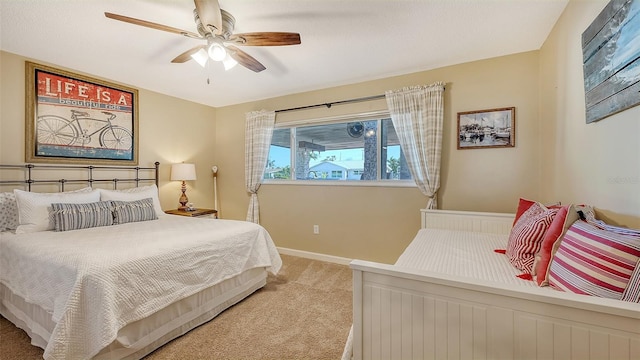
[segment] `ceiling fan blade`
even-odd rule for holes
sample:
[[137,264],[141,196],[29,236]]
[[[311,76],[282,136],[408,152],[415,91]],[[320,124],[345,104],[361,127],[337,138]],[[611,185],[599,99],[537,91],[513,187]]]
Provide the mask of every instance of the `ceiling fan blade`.
[[154,29],[173,33],[189,37],[199,39],[203,38],[198,34],[184,30],[164,25],[143,20],[126,16],[105,12],[105,16],[112,19],[117,20],[124,22],[146,27]]
[[249,46],[273,46],[294,45],[301,44],[300,34],[296,33],[282,32],[257,32],[253,33],[243,33],[231,35],[229,39],[238,45]]
[[265,66],[245,52],[231,45],[226,45],[227,49],[231,50],[229,53],[231,57],[243,66],[255,72],[259,72],[265,70],[266,68]]
[[190,49],[179,55],[170,62],[175,63],[183,63],[187,61],[191,60],[191,55],[197,52],[201,49],[205,48],[206,45],[200,45]]
[[220,8],[219,4],[217,0],[194,0],[195,5],[197,13],[203,26],[209,31],[211,26],[215,28],[214,34],[222,34],[222,17]]

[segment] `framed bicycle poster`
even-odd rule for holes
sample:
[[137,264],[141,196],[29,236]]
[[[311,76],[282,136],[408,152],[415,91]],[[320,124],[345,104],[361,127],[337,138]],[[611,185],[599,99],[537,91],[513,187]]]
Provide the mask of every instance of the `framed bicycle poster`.
[[138,161],[138,90],[26,61],[26,140],[25,161],[30,162],[137,165]]

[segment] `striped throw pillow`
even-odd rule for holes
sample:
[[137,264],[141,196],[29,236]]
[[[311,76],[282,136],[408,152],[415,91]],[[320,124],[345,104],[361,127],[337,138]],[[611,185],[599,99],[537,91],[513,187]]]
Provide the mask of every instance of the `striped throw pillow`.
[[549,273],[549,285],[559,290],[614,299],[620,299],[628,284],[640,257],[640,240],[635,238],[600,229],[583,221],[576,221],[566,232],[556,253],[553,258]]
[[112,201],[114,224],[122,224],[132,222],[148,221],[158,219],[154,206],[153,198],[146,198],[141,200],[129,201]]
[[51,203],[51,215],[53,219],[55,231],[65,231],[104,226],[109,226],[113,224],[113,218],[110,201],[96,202],[83,204],[63,203]]
[[506,254],[511,264],[526,273],[531,274],[536,253],[540,250],[543,238],[559,209],[548,209],[539,203],[533,203],[522,215],[516,222],[510,233],[507,245]]
[[634,229],[621,227],[608,224],[601,220],[600,220],[594,218],[590,221],[586,220],[591,224],[601,229],[627,236],[631,236],[633,237],[640,238],[640,229]]
[[634,302],[636,303],[640,303],[640,260],[636,264],[635,268],[632,274],[629,282],[625,290],[622,295],[621,300],[626,301]]

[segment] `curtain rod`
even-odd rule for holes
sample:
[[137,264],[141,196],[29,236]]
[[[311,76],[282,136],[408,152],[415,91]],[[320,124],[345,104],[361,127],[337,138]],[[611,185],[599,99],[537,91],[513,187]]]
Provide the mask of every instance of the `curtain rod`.
[[371,96],[352,99],[332,102],[311,105],[292,108],[285,109],[275,110],[275,113],[287,112],[292,111],[321,107],[331,108],[334,105],[340,105],[350,103],[362,102],[384,98],[386,96],[383,94]]
[[375,100],[385,98],[385,94],[380,94],[382,95],[377,95],[365,97],[351,99],[339,101],[317,104],[304,106],[292,108],[285,109],[275,110],[275,113],[294,111],[307,109],[319,107],[325,107],[329,109],[334,105],[339,105],[351,103],[361,102]]

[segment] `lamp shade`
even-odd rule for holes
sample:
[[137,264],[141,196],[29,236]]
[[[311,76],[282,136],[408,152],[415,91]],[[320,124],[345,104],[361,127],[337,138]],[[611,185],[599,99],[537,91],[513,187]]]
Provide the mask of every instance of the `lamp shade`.
[[177,181],[196,180],[196,173],[194,164],[186,163],[179,163],[177,164],[173,164],[171,168],[171,181]]

